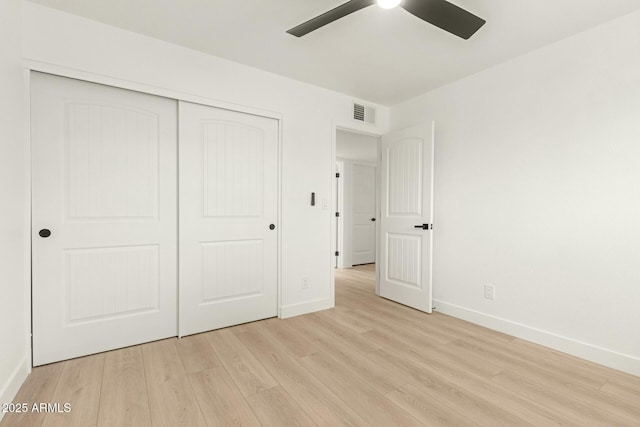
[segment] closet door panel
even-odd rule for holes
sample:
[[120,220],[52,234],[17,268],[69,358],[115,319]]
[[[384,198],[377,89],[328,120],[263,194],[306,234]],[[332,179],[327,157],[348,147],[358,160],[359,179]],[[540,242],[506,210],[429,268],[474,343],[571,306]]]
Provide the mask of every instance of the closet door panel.
[[278,213],[278,122],[272,119],[195,104],[180,102],[180,244],[180,336],[277,316],[277,255],[278,243],[276,225]]
[[177,101],[111,87],[39,73],[32,73],[32,166],[33,314],[34,366],[173,336],[177,334]]

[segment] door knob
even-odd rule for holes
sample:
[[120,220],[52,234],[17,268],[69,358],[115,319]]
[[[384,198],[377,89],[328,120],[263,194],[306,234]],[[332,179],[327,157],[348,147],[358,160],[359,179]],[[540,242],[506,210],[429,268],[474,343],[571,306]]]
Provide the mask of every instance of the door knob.
[[376,220],[376,218],[371,218],[370,220],[373,222],[377,221]]
[[48,229],[41,229],[38,234],[39,234],[39,236],[43,238],[47,238],[51,235],[51,231]]
[[274,230],[275,229],[275,225],[274,224],[270,224],[269,227],[270,230]]
[[417,228],[425,230],[433,229],[433,228],[432,224],[422,224],[418,225],[415,225],[414,228]]

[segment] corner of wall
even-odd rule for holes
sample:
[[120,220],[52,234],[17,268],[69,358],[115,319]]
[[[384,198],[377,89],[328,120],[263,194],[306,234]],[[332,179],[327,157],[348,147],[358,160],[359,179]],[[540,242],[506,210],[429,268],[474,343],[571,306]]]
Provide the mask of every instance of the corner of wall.
[[[30,369],[30,359],[29,354],[26,354],[8,379],[6,383],[1,385],[0,392],[0,403],[7,403],[12,402],[20,388],[28,376]],[[2,419],[5,413],[0,411],[0,422]]]
[[3,119],[3,124],[0,128],[0,192],[3,198],[3,215],[0,227],[0,316],[0,335],[2,339],[2,355],[0,359],[0,403],[8,403],[12,401],[26,378],[30,370],[30,349],[28,345],[28,304],[27,300],[28,282],[25,276],[28,262],[28,253],[25,247],[28,234],[26,179],[27,163],[25,153],[24,127],[25,123],[25,93],[23,83],[22,54],[22,30],[23,2],[19,0],[2,0],[0,4],[0,66],[0,115]]

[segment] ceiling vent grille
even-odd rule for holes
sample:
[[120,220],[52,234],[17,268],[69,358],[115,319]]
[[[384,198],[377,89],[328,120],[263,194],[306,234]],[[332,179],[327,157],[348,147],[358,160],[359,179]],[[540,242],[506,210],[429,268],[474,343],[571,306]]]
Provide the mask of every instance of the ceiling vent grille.
[[376,120],[376,109],[359,103],[353,102],[353,119],[357,121],[366,123],[375,124]]

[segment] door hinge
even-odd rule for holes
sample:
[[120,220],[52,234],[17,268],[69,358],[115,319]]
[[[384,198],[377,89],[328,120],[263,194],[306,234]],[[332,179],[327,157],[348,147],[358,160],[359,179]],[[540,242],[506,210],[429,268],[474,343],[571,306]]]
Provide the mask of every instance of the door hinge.
[[336,178],[340,178],[340,173],[336,173]]
[[336,217],[339,217],[340,215],[339,211],[338,213],[337,211],[335,214]]
[[339,252],[337,251],[335,251],[335,256],[339,256]]

